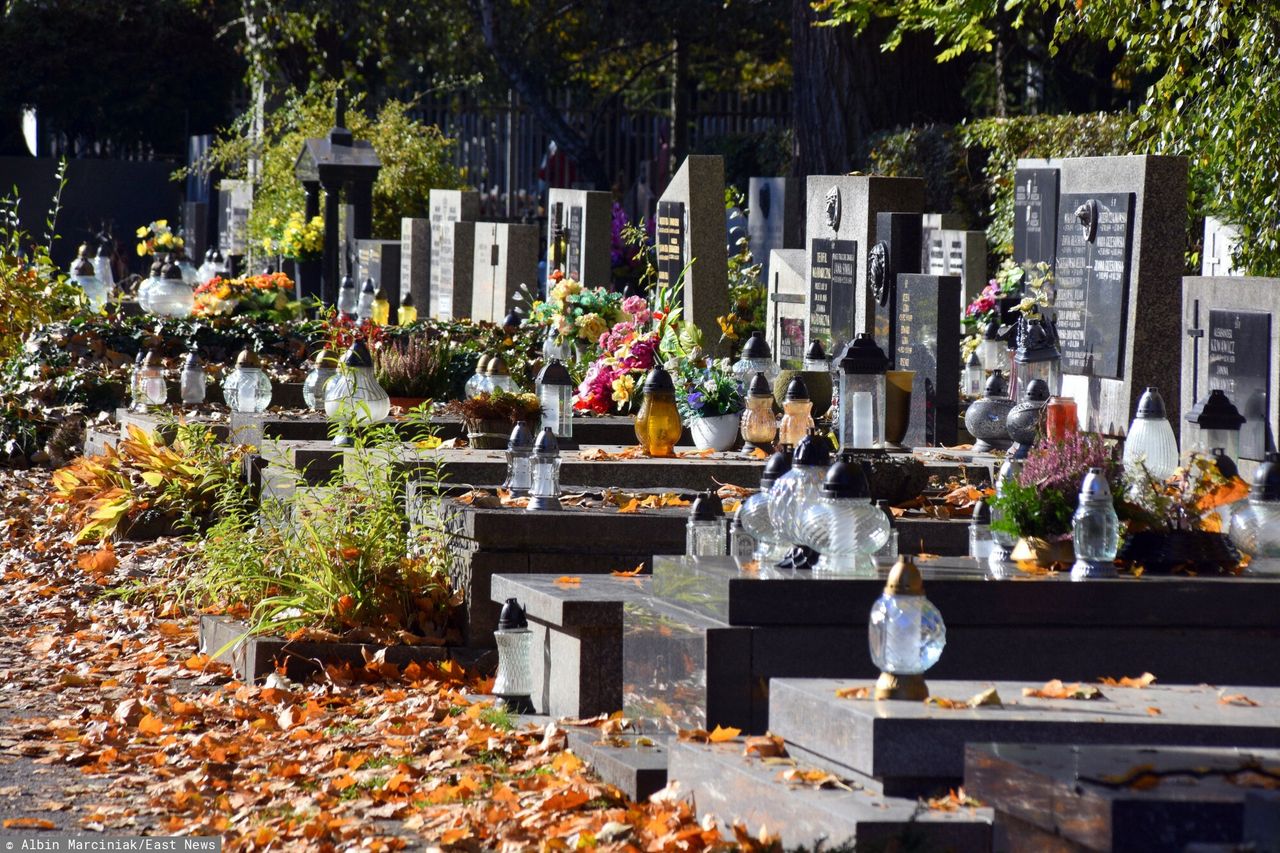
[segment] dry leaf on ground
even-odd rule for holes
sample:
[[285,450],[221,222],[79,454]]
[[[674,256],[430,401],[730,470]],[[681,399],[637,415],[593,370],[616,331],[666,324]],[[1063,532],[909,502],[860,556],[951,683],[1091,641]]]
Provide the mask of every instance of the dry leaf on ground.
[[1096,687],[1079,683],[1064,684],[1061,680],[1055,679],[1048,682],[1041,688],[1023,688],[1023,696],[1028,697],[1047,699],[1093,700],[1104,698],[1102,692]]
[[1098,679],[1098,683],[1104,686],[1141,689],[1149,686],[1156,681],[1156,676],[1149,672],[1145,672],[1137,677],[1122,677],[1118,679],[1107,677],[1102,677]]

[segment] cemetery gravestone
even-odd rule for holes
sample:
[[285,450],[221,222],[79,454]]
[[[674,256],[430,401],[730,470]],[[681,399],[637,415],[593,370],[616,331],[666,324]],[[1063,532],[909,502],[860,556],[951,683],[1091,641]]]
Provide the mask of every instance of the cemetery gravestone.
[[898,311],[898,280],[902,273],[921,273],[922,218],[915,214],[881,212],[876,216],[876,242],[871,248],[867,263],[868,284],[874,297],[875,315],[873,334],[877,343],[883,347],[891,362],[896,361]]
[[[728,313],[729,308],[726,253],[725,249],[724,160],[719,155],[690,155],[672,179],[658,203],[658,284],[673,283],[686,268],[683,290],[684,319],[703,331],[706,342],[718,341],[718,318]],[[726,349],[722,343],[705,346],[710,352]]]
[[227,259],[243,256],[247,252],[248,230],[247,224],[252,205],[252,186],[249,181],[228,179],[219,182],[219,249]]
[[1056,314],[1063,357],[1063,393],[1076,399],[1082,428],[1114,436],[1124,435],[1138,397],[1146,386],[1156,386],[1163,392],[1171,420],[1180,418],[1170,402],[1179,398],[1180,365],[1172,343],[1179,333],[1177,304],[1185,244],[1187,162],[1185,158],[1156,156],[1070,158],[1062,160],[1056,256]]
[[963,217],[955,213],[925,213],[921,215],[922,233],[921,254],[919,271],[923,272],[928,271],[930,263],[929,251],[933,240],[933,234],[941,230],[963,230],[965,226]]
[[506,223],[480,223],[474,225],[474,258],[470,315],[472,319],[500,324],[515,304],[513,297],[521,284],[533,285],[537,280],[539,229],[537,225]]
[[413,306],[425,315],[430,308],[430,283],[431,237],[430,220],[426,218],[405,218],[401,219],[401,264],[400,279],[401,289],[397,299],[402,302],[405,295],[412,295]]
[[1019,161],[1015,174],[1015,195],[1013,257],[1015,262],[1029,267],[1043,262],[1051,268],[1055,265],[1058,224],[1057,215],[1058,207],[1059,169],[1049,166],[1031,166],[1032,161]]
[[907,447],[954,445],[957,440],[959,407],[960,347],[959,313],[954,309],[959,299],[961,283],[958,276],[939,276],[920,274],[902,274],[898,279],[896,369],[914,371],[909,425],[903,444]]
[[985,232],[947,229],[931,230],[928,244],[924,248],[928,263],[923,272],[935,275],[958,275],[962,282],[962,307],[978,295],[987,284],[987,253]]
[[1236,228],[1211,216],[1205,216],[1201,274],[1208,277],[1219,276],[1235,276],[1244,274],[1234,268],[1232,255],[1240,240],[1239,233]]
[[359,289],[366,278],[373,278],[375,292],[380,290],[386,295],[389,305],[389,323],[394,324],[397,317],[399,301],[397,297],[401,290],[401,260],[402,242],[397,240],[385,240],[364,239],[356,241],[356,269],[354,277]]
[[805,249],[775,249],[770,254],[770,274],[766,312],[767,340],[776,362],[784,369],[801,370],[805,351],[808,345],[807,270],[807,258]]
[[[823,343],[828,353],[834,353],[858,332],[874,330],[874,296],[867,282],[866,257],[875,240],[876,217],[879,212],[921,213],[924,205],[925,187],[922,179],[861,176],[809,176],[806,186],[806,246],[810,268],[807,278],[810,286],[810,339],[823,337],[819,330],[831,329]],[[816,304],[812,297],[815,291],[824,301]],[[846,316],[852,324],[841,328]]]
[[471,302],[471,277],[474,242],[474,221],[479,214],[480,194],[470,191],[432,189],[430,193],[429,204],[432,242],[429,312],[435,319],[450,319],[468,312]]
[[611,259],[612,195],[607,192],[553,188],[549,190],[548,207],[547,255],[549,270],[553,259],[553,242],[557,228],[562,229],[565,240],[565,271],[567,276],[589,287],[608,287],[612,276]]
[[[1187,277],[1183,279],[1181,405],[1184,412],[1212,389],[1223,389],[1246,420],[1240,434],[1240,452],[1242,475],[1251,476],[1253,464],[1263,459],[1266,451],[1275,447],[1275,437],[1280,426],[1280,398],[1272,390],[1274,378],[1280,375],[1280,278],[1220,277]],[[1182,447],[1186,449],[1191,438],[1191,425],[1179,419]]]
[[761,265],[761,281],[769,282],[770,254],[775,249],[801,248],[804,244],[804,218],[802,209],[803,189],[801,181],[785,178],[753,177],[749,179],[748,202],[748,244],[754,262]]

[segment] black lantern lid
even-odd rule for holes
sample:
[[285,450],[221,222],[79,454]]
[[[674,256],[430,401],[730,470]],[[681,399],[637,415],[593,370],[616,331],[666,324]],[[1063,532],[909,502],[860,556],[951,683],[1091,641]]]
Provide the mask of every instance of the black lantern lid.
[[768,488],[780,477],[792,468],[792,458],[793,450],[792,446],[783,444],[767,459],[762,472],[761,481],[761,488]]
[[784,398],[785,402],[805,401],[810,399],[809,391],[801,375],[797,374],[788,383]]
[[1221,475],[1229,480],[1239,476],[1239,470],[1237,464],[1230,456],[1226,454],[1224,448],[1216,447],[1211,450],[1211,455]]
[[1201,430],[1239,430],[1245,419],[1222,389],[1213,389],[1206,398],[1196,404],[1186,416],[1187,421],[1196,424]]
[[1136,414],[1136,419],[1158,419],[1162,420],[1168,417],[1163,399],[1158,390],[1155,386],[1148,386],[1139,399]]
[[843,499],[858,499],[865,500],[870,497],[869,487],[861,465],[856,462],[839,457],[827,470],[822,487],[823,494],[828,497]]
[[198,353],[194,350],[189,352],[183,366],[183,370],[194,370],[202,368]]
[[534,445],[533,437],[525,421],[521,420],[516,423],[511,432],[508,441],[508,450],[526,449],[531,449]]
[[503,319],[503,327],[519,327],[523,323],[519,313],[517,310],[513,310]]
[[840,360],[840,370],[846,374],[876,374],[886,372],[889,366],[889,360],[882,348],[878,345],[870,333],[859,333],[844,351]]
[[971,522],[971,526],[989,526],[991,522],[991,507],[984,498],[979,500],[974,506]]
[[826,355],[825,350],[820,340],[814,339],[810,344],[806,351],[805,356],[806,360],[826,360]]
[[1007,394],[1007,383],[1001,371],[997,369],[992,372],[985,385],[984,390],[984,396],[989,398],[996,397],[1005,397]]
[[527,628],[528,624],[525,612],[515,597],[507,599],[501,609],[498,624],[498,630],[508,631]]
[[750,338],[745,344],[741,354],[741,358],[746,359],[772,359],[772,352],[766,340],[763,332],[759,331],[753,331]]
[[165,256],[160,271],[160,277],[167,280],[176,280],[180,281],[182,278],[182,272],[172,254]]
[[561,386],[571,387],[574,385],[571,375],[560,359],[554,358],[540,372],[537,380],[540,385]]
[[365,342],[361,339],[357,339],[343,355],[340,360],[341,365],[352,368],[369,368],[373,366],[372,356]]
[[993,317],[984,328],[983,335],[985,340],[1004,340],[1007,334],[1002,334],[1002,326],[999,317]]
[[1047,382],[1041,379],[1033,379],[1027,386],[1023,394],[1023,402],[1046,402],[1051,396]]
[[363,281],[362,292],[371,294],[375,293],[375,286],[373,278],[370,276]]
[[111,250],[111,245],[110,241],[105,241],[99,244],[96,254],[99,257],[106,258],[110,256]]
[[691,519],[697,521],[710,521],[724,518],[724,513],[722,501],[716,494],[710,491],[704,491],[699,494],[692,504],[690,514]]
[[558,443],[552,427],[544,427],[537,439],[534,446],[535,453],[542,455],[557,455],[559,451]]
[[971,368],[975,367],[982,368],[982,363],[975,349],[969,357],[966,363],[966,368]]
[[72,271],[75,276],[82,277],[91,277],[95,275],[93,264],[87,257],[82,255],[73,263]]
[[749,391],[750,396],[758,396],[772,397],[772,390],[767,377],[763,372],[757,371],[751,381]]
[[1256,469],[1253,481],[1250,497],[1257,500],[1272,502],[1280,501],[1280,454],[1270,451],[1263,462]]
[[214,252],[213,259],[217,264],[222,265],[225,261],[225,259],[220,250],[221,249],[215,249]]
[[353,280],[350,275],[344,275],[340,281],[340,289],[354,289],[355,285]]
[[660,365],[655,365],[647,376],[643,388],[644,394],[669,392],[674,393],[674,384],[671,375]]
[[797,443],[792,460],[793,465],[818,466],[829,466],[831,462],[831,445],[825,436],[821,434],[814,428],[809,428],[805,436]]
[[1057,347],[1051,328],[1042,319],[1029,319],[1023,316],[1018,323],[1017,346],[1014,359],[1019,363],[1033,363],[1060,359],[1061,355]]
[[401,307],[413,307],[413,301],[411,291],[410,292],[406,292],[400,303]]

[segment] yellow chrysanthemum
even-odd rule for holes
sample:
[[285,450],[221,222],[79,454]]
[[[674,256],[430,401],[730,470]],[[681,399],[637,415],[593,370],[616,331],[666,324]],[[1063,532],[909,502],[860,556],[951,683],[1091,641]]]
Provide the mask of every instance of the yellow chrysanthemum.
[[140,257],[146,256],[147,252],[147,246],[145,242],[141,242],[137,244],[136,249],[137,255]]
[[162,229],[167,228],[167,219],[162,219],[161,220],[157,220],[153,223],[154,229]]
[[629,374],[614,380],[612,384],[612,398],[615,403],[624,404],[630,400],[635,388],[635,379]]
[[140,226],[136,231],[135,236],[141,238],[146,236],[149,230],[147,226]]

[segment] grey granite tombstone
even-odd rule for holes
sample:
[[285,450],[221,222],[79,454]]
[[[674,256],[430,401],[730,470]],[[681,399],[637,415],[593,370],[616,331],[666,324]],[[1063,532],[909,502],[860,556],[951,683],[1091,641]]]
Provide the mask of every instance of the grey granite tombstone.
[[965,226],[964,218],[958,213],[925,213],[921,215],[922,227],[922,235],[920,271],[928,271],[930,263],[929,252],[933,233],[942,230],[963,230]]
[[[468,313],[471,299],[470,276],[474,234],[474,228],[470,226],[457,229],[451,226],[460,222],[473,223],[479,214],[480,194],[470,191],[432,189],[429,198],[429,211],[432,238],[429,315],[438,319],[448,319]],[[419,313],[423,312],[423,306],[418,306]]]
[[223,179],[218,186],[220,204],[219,211],[219,249],[226,256],[240,256],[246,253],[248,245],[248,220],[252,206],[252,184],[245,180]]
[[801,180],[788,178],[754,177],[749,179],[748,202],[748,241],[753,261],[761,266],[761,281],[769,282],[770,254],[774,249],[798,249],[804,246],[803,186]]
[[470,318],[500,324],[516,304],[513,297],[521,284],[535,287],[537,279],[539,229],[537,225],[506,223],[476,223],[475,227]]
[[[852,272],[854,286],[852,332],[873,331],[874,319],[873,295],[867,283],[866,257],[875,237],[876,215],[881,212],[921,213],[924,209],[925,185],[923,179],[868,176],[818,176],[808,176],[806,187],[806,238],[810,264],[814,256],[816,241],[820,251],[826,243],[828,259],[857,253]],[[829,354],[834,352],[837,341],[823,340]],[[816,330],[810,329],[809,337],[817,337]],[[815,280],[811,270],[809,277],[812,286]],[[844,247],[832,244],[845,243]],[[819,272],[826,272],[820,265]]]
[[[1184,412],[1212,389],[1222,389],[1246,418],[1240,437],[1242,473],[1247,477],[1268,448],[1273,449],[1280,424],[1280,395],[1273,390],[1276,377],[1280,376],[1280,278],[1224,277],[1185,277],[1182,282],[1181,390],[1180,407]],[[1185,450],[1191,438],[1191,425],[1181,418],[1175,424],[1175,430],[1181,429],[1181,444]]]
[[1205,216],[1202,254],[1202,275],[1207,277],[1222,276],[1236,276],[1245,275],[1243,271],[1235,269],[1232,255],[1240,240],[1239,229],[1212,216]]
[[808,344],[808,311],[807,254],[804,249],[775,249],[770,254],[770,274],[766,312],[766,338],[776,362],[784,369],[801,369]]
[[722,353],[728,346],[716,343],[720,338],[717,318],[728,313],[729,303],[725,237],[726,221],[724,199],[724,159],[718,155],[690,155],[680,167],[658,202],[658,275],[660,283],[675,281],[682,270],[686,270],[683,289],[684,320],[694,324],[704,335],[704,347],[708,352]]
[[962,280],[961,308],[978,295],[987,283],[987,246],[985,232],[948,229],[931,230],[928,242],[924,246],[924,253],[929,262],[922,271],[934,275],[958,275]]
[[1047,161],[1020,161],[1015,172],[1015,199],[1013,233],[1013,258],[1015,262],[1026,265],[1047,264],[1052,268],[1055,264],[1058,220],[1059,171]]
[[1083,427],[1112,436],[1124,435],[1141,391],[1150,384],[1161,388],[1171,419],[1180,416],[1180,351],[1173,343],[1180,334],[1181,273],[1184,261],[1187,196],[1187,159],[1179,157],[1149,156],[1069,158],[1062,160],[1056,256],[1057,322],[1063,350],[1063,393],[1076,399]]
[[874,297],[875,318],[873,332],[876,342],[883,347],[891,362],[895,360],[897,340],[897,327],[898,279],[901,274],[922,272],[921,263],[922,217],[916,214],[880,212],[876,217],[876,243],[871,247],[867,261],[868,283]]
[[960,318],[956,307],[961,286],[959,276],[937,276],[921,274],[904,274],[898,277],[897,333],[895,369],[914,371],[909,425],[903,443],[907,448],[956,444],[958,431],[960,358]]
[[413,304],[425,317],[430,307],[430,279],[431,239],[430,220],[426,218],[406,218],[401,219],[401,264],[399,301],[403,301],[404,296],[411,294]]
[[564,231],[566,242],[564,262],[566,275],[589,287],[609,287],[612,275],[611,260],[612,196],[609,192],[552,188],[548,196],[547,261],[550,270],[553,256],[552,242],[558,225]]
[[375,291],[381,290],[386,296],[390,306],[389,321],[393,326],[397,316],[399,301],[398,297],[401,291],[401,257],[402,243],[398,240],[361,239],[356,241],[356,266],[355,279],[358,289],[366,278],[373,278]]

